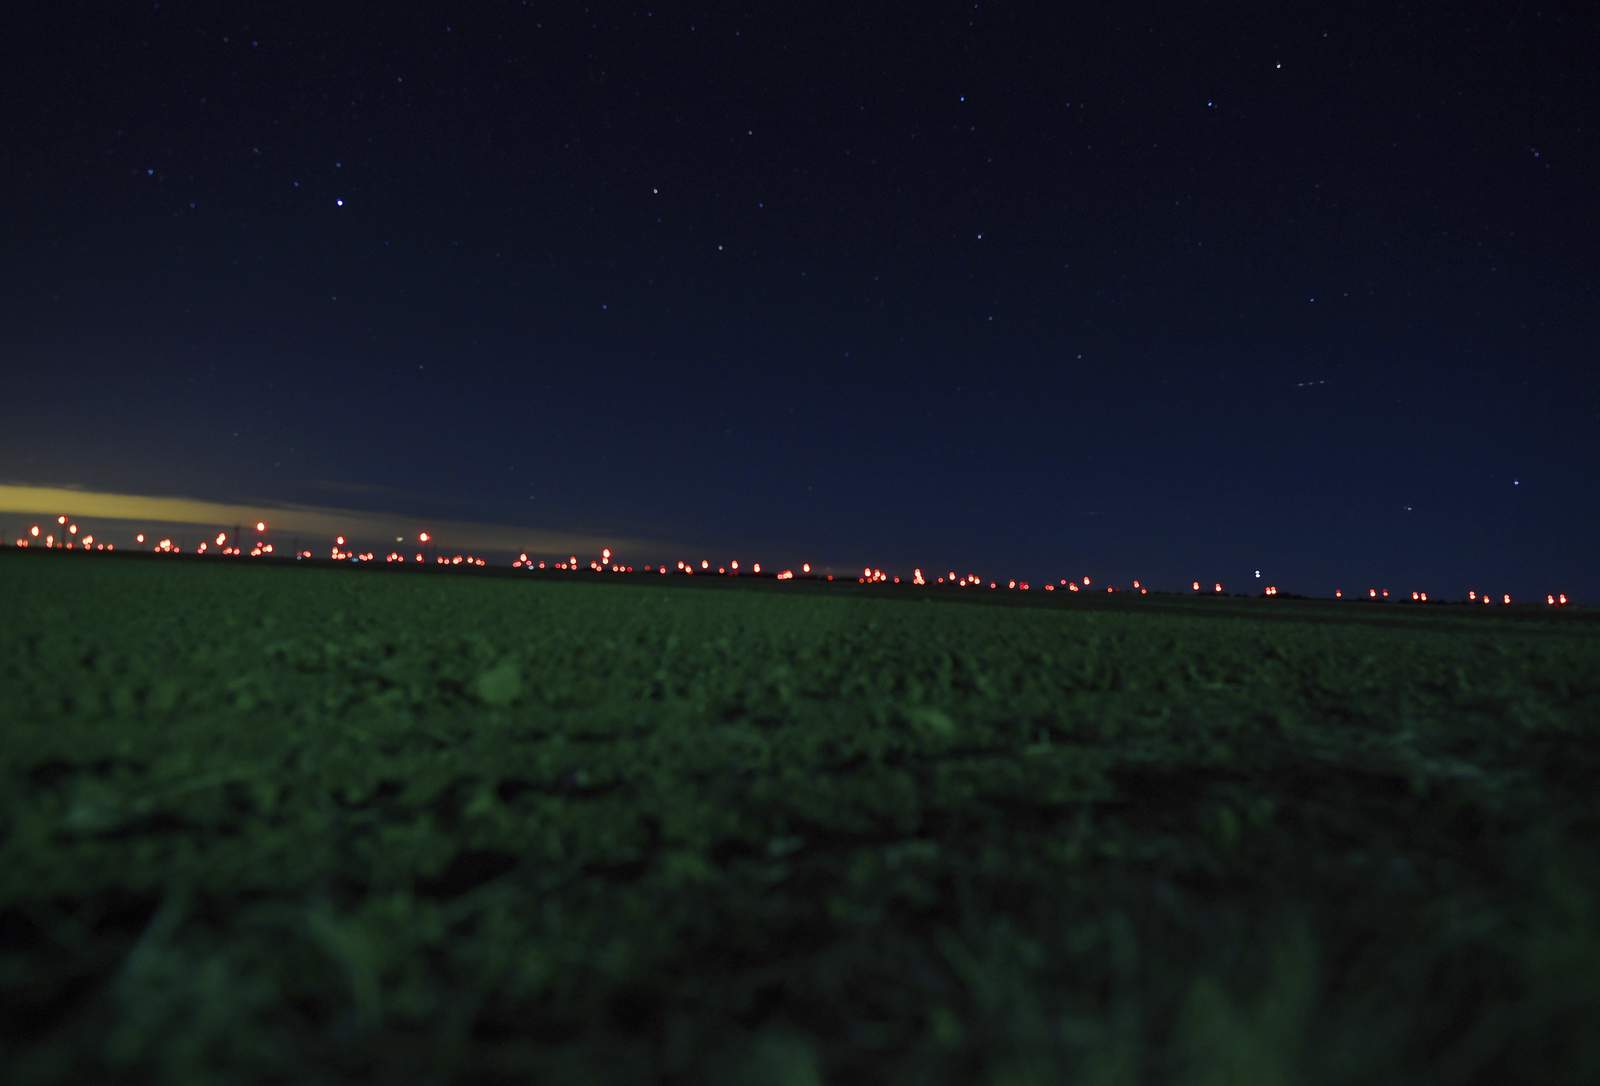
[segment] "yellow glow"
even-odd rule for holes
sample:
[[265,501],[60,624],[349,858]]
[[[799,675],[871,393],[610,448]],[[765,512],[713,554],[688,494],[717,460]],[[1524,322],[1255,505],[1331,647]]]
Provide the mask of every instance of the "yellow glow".
[[[407,533],[415,521],[414,513],[389,515],[328,506],[235,504],[184,497],[105,492],[64,487],[0,484],[0,514],[30,514],[65,525],[66,519],[51,511],[70,507],[77,522],[94,521],[99,534],[111,534],[105,520],[137,522],[145,530],[200,529],[209,536],[221,525],[267,523],[279,537],[329,538],[340,533],[353,537],[385,538]],[[610,546],[641,551],[665,549],[661,540],[626,539],[574,531],[531,531],[526,528],[488,522],[462,521],[433,526],[430,537],[442,530],[475,546],[514,553],[524,549],[548,552],[586,550],[593,553]]]

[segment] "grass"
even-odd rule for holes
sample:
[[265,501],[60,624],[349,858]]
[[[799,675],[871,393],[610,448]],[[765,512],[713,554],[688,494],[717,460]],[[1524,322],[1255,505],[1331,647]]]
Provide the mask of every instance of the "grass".
[[1271,601],[915,597],[842,586],[582,583],[13,554],[0,554],[0,828],[0,1051],[11,1081],[703,1081],[796,1084],[873,1078],[934,1083],[1600,1082],[1600,629],[1590,617]]

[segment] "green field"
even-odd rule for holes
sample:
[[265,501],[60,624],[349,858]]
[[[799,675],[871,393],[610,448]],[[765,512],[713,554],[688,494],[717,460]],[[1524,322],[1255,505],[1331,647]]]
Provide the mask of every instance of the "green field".
[[0,1054],[7,1082],[548,1081],[1039,1083],[1592,1082],[1600,1079],[1600,630],[1592,616],[1280,601],[928,595],[790,583],[560,581],[0,553]]

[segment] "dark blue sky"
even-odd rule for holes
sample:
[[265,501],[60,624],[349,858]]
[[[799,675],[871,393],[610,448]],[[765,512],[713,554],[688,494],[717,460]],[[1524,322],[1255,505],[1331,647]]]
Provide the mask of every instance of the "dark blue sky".
[[716,553],[963,568],[1039,577],[1090,571],[1172,584],[1263,569],[1288,590],[1379,582],[1457,594],[1469,583],[1600,595],[1594,564],[1600,408],[1592,366],[1600,166],[1598,40],[1582,6],[1331,5],[1234,16],[1219,8],[976,4],[658,9],[606,5],[270,6],[66,4],[13,25],[2,100],[6,230],[0,236],[0,481],[242,500],[319,503],[679,542]]

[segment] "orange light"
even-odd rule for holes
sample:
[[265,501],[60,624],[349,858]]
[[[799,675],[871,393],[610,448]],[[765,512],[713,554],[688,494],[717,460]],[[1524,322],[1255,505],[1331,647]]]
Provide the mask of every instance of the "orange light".
[[1192,590],[1198,592],[1201,588],[1200,582],[1196,580],[1192,582]]
[[1091,583],[1090,576],[1084,576],[1081,583],[1085,586],[1089,586]]
[[77,535],[79,530],[78,526],[74,523],[68,526],[69,534],[73,535]]
[[761,574],[761,565],[758,563],[754,563],[752,567],[752,572],[756,574]]
[[1555,598],[1553,594],[1547,594],[1546,601],[1547,605],[1554,606],[1555,604]]
[[1334,594],[1336,599],[1342,599],[1342,590],[1337,588]]
[[1214,592],[1219,593],[1223,592],[1223,586],[1220,582],[1214,583]]
[[41,532],[37,525],[32,525],[29,530],[29,533],[31,537],[37,538]]
[[1510,605],[1512,601],[1512,597],[1508,594],[1504,594],[1502,598],[1503,605]]
[[1470,601],[1474,601],[1479,597],[1475,590],[1469,590],[1468,597]]
[[57,519],[58,525],[64,525],[67,523],[68,519],[66,515],[60,515]]
[[1568,602],[1568,598],[1565,593],[1560,593],[1558,596],[1558,604],[1561,606],[1566,606]]
[[257,521],[254,529],[258,532],[265,532],[267,529],[267,524],[263,521]]
[[700,563],[700,568],[703,570],[708,570],[710,567],[709,560],[702,559]]
[[135,536],[136,543],[143,544],[146,538],[144,533],[140,533]]
[[807,562],[802,564],[802,574],[809,574],[811,571],[811,565]]
[[219,532],[215,538],[215,543],[218,547],[225,545],[226,537],[225,533]]
[[419,533],[418,539],[420,543],[428,543],[431,538],[430,533],[423,531]]
[[335,543],[341,547],[345,545],[346,541],[344,536],[341,535],[336,537]]
[[730,563],[730,568],[735,572],[737,572],[739,568],[739,564],[737,560],[732,560]]
[[1377,598],[1377,590],[1373,588],[1369,588],[1369,598],[1373,599]]

